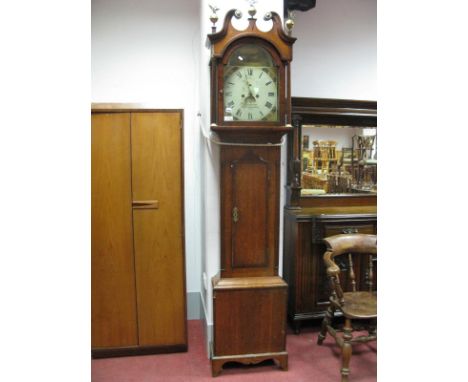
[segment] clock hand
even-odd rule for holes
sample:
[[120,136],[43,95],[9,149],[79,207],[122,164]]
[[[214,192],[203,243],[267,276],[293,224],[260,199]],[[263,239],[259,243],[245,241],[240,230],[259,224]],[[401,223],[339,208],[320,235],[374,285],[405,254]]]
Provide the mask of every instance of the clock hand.
[[250,93],[250,90],[247,81],[246,81],[244,86],[242,90],[242,103],[244,103],[244,104],[248,102],[248,99],[252,97]]
[[257,97],[258,97],[258,88],[255,87],[254,84],[251,84],[251,93],[254,98]]
[[245,83],[247,84],[247,88],[249,93],[249,96],[253,96],[251,88],[251,85],[247,77],[247,75],[245,75]]
[[249,92],[249,97],[252,97],[255,102],[256,99],[256,92],[255,92],[253,84],[247,79],[247,75],[246,77],[246,81]]

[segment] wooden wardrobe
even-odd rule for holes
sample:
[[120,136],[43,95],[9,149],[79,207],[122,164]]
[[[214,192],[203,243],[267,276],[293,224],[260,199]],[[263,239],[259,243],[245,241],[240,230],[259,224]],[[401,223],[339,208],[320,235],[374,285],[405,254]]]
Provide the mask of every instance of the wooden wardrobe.
[[97,357],[155,353],[187,350],[186,304],[184,247],[183,164],[183,110],[163,110],[147,109],[111,104],[94,104],[92,110],[92,323],[92,356]]

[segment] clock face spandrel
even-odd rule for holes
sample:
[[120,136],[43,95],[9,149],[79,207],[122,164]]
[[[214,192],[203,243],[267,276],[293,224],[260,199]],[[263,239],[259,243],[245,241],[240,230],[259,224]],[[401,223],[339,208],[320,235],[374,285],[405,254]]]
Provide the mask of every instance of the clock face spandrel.
[[269,53],[263,47],[252,44],[247,44],[233,51],[227,65],[224,67],[224,86],[223,91],[224,121],[272,121],[274,122],[278,120],[278,71]]

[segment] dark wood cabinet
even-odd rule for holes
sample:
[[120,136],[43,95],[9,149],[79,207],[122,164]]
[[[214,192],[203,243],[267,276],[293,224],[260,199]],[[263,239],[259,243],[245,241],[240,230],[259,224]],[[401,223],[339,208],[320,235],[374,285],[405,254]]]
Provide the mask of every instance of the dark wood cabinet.
[[[284,263],[283,276],[289,287],[288,310],[288,317],[296,332],[299,333],[301,321],[310,319],[323,317],[329,303],[330,292],[322,257],[326,249],[323,243],[323,237],[344,233],[360,233],[377,234],[377,221],[376,206],[361,206],[359,207],[317,207],[294,209],[285,209]],[[359,283],[364,284],[367,276],[361,270],[366,269],[363,264],[355,264],[356,277]],[[375,267],[374,280],[374,288],[377,284],[377,273]],[[343,278],[342,285],[346,288],[348,281]],[[343,258],[341,266],[347,267]]]

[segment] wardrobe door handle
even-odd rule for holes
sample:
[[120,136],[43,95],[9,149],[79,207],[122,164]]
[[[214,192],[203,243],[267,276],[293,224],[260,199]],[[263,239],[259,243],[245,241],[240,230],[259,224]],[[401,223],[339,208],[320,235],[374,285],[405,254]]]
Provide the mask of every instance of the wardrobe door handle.
[[158,209],[159,207],[159,201],[157,200],[140,200],[138,201],[133,201],[132,203],[132,207],[135,209]]

